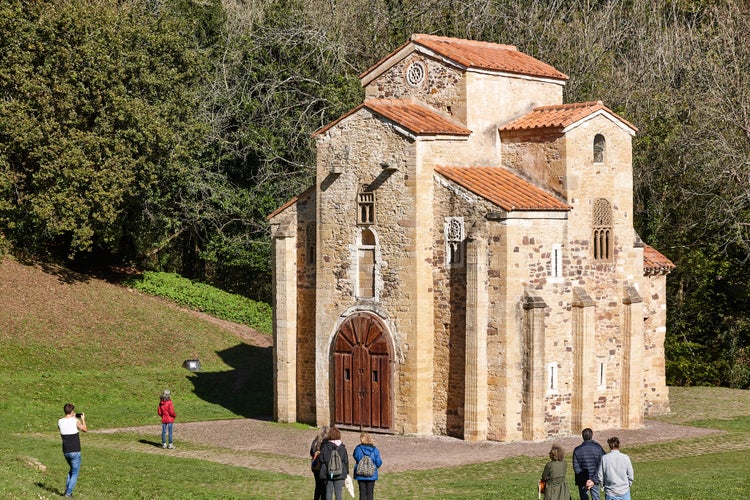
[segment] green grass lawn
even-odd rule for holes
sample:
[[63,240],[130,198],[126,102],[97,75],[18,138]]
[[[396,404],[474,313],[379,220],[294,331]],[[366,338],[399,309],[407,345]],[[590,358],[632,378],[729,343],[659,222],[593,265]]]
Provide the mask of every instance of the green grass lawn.
[[[96,429],[159,424],[155,412],[159,393],[167,386],[179,400],[180,422],[244,417],[263,418],[272,414],[271,350],[249,346],[211,323],[149,297],[92,279],[62,279],[49,273],[30,276],[25,286],[13,288],[12,278],[23,272],[40,272],[19,267],[4,276],[0,268],[0,416],[0,498],[56,498],[61,494],[67,470],[55,424],[65,402],[71,401],[87,414],[87,422]],[[725,433],[687,440],[622,449],[633,458],[636,478],[632,491],[634,499],[745,499],[750,471],[750,392],[716,388],[671,388],[672,414],[662,420],[720,429]],[[89,433],[86,437],[82,473],[74,495],[79,498],[187,499],[248,498],[291,499],[311,497],[313,479],[218,464],[210,461],[134,451],[128,444],[139,439],[153,441],[155,436]],[[375,491],[380,499],[428,498],[439,499],[536,499],[536,482],[546,459],[520,457],[490,463],[439,470],[382,474]],[[181,368],[182,360],[195,357],[201,360],[202,372],[193,373]],[[575,496],[570,466],[569,483]],[[43,292],[27,284],[36,282]]]

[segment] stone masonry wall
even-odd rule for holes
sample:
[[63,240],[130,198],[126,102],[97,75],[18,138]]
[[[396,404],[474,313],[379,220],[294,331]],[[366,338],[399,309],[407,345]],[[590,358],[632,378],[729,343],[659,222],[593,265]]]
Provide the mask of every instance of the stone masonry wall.
[[[345,315],[357,309],[370,310],[380,315],[393,329],[390,333],[395,346],[394,385],[394,432],[403,429],[405,415],[413,403],[409,385],[402,368],[410,355],[409,346],[405,343],[406,333],[412,330],[413,312],[410,284],[415,270],[413,258],[415,215],[411,200],[416,198],[410,179],[415,161],[413,144],[371,113],[364,110],[341,122],[318,141],[319,216],[318,226],[319,238],[317,288],[318,305],[317,324],[318,339],[316,353],[319,368],[318,395],[330,403],[317,408],[330,412],[331,373],[325,372],[330,356],[330,344],[337,327]],[[361,229],[357,225],[357,193],[362,184],[370,185],[375,194],[375,223],[369,228],[376,237],[375,298],[357,298],[358,260],[357,246]],[[396,171],[384,170],[380,165],[385,157],[398,167]],[[331,164],[341,163],[342,173],[333,175],[328,172]]]
[[316,280],[315,263],[306,262],[307,248],[310,238],[316,239],[315,231],[311,235],[309,230],[316,228],[316,197],[314,192],[300,198],[296,204],[297,212],[297,277],[298,289],[297,358],[298,368],[296,373],[297,381],[297,421],[312,424],[316,424],[315,403],[315,384],[316,380],[314,367],[315,363],[315,330],[310,326],[315,324],[315,290]]

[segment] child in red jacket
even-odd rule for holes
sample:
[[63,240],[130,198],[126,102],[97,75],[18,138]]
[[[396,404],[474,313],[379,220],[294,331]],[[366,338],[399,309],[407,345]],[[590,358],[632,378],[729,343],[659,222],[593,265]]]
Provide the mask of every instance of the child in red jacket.
[[[162,441],[162,448],[169,449],[174,449],[173,440],[173,423],[176,416],[172,400],[171,399],[171,392],[169,389],[165,389],[160,397],[160,400],[157,413],[162,419],[162,433],[161,437]],[[168,444],[166,439],[167,435],[168,430]]]

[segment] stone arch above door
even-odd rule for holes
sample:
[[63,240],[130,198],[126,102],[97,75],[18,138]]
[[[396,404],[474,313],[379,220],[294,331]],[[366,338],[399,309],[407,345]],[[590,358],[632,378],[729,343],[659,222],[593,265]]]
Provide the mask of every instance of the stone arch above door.
[[358,312],[348,317],[339,327],[333,343],[334,411],[334,421],[337,426],[379,430],[389,430],[392,425],[392,363],[393,355],[387,327],[378,316],[367,312]]

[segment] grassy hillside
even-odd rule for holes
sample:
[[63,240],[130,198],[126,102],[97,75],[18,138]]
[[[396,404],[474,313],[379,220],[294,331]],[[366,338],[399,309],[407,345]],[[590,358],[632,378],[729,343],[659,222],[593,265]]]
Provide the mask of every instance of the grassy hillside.
[[[58,498],[68,469],[60,453],[60,441],[55,424],[65,402],[72,401],[87,414],[87,422],[96,429],[159,423],[155,411],[159,393],[166,387],[172,389],[180,422],[243,417],[265,418],[272,414],[271,353],[269,337],[218,325],[213,321],[170,305],[163,300],[57,267],[23,264],[8,258],[0,263],[0,451],[0,498]],[[668,499],[745,498],[750,471],[750,392],[718,388],[671,388],[672,415],[661,417],[664,421],[720,429],[723,433],[626,448],[635,466],[634,499]],[[312,479],[221,464],[198,458],[203,452],[232,453],[181,441],[178,451],[189,450],[192,456],[134,451],[133,442],[152,443],[155,435],[88,433],[81,479],[75,493],[77,498],[192,499],[304,498],[312,494]],[[518,457],[496,462],[429,471],[387,472],[377,483],[378,498],[493,499],[536,498],[535,486],[546,457]],[[181,367],[184,359],[199,357],[203,370],[194,374]],[[572,470],[568,466],[568,483],[572,486]]]
[[[60,267],[35,264],[24,264],[6,257],[0,265],[0,375],[3,381],[3,404],[22,412],[23,418],[1,420],[0,430],[17,432],[48,430],[52,419],[57,417],[66,401],[73,401],[97,428],[158,423],[153,411],[161,390],[170,387],[181,409],[183,420],[199,420],[245,416],[266,417],[272,414],[271,387],[271,348],[248,345],[235,335],[196,315],[169,305],[165,301]],[[182,368],[183,360],[199,358],[203,371],[192,373]]]

